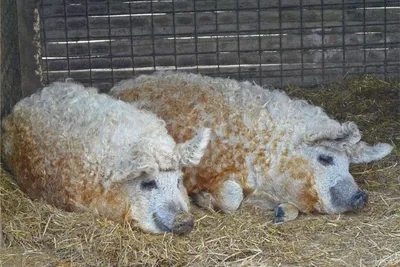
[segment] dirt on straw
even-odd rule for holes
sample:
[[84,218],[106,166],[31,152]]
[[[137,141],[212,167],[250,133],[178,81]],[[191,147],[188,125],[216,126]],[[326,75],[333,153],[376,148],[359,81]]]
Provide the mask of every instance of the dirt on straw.
[[286,88],[290,95],[310,100],[313,104],[323,106],[333,117],[342,121],[353,120],[363,129],[364,139],[372,143],[380,141],[392,143],[396,148],[391,155],[379,162],[352,167],[352,172],[361,187],[369,191],[370,199],[368,207],[363,211],[339,215],[301,215],[297,220],[279,225],[272,224],[273,212],[245,206],[234,214],[224,214],[202,210],[193,206],[192,210],[196,219],[194,232],[184,236],[169,234],[154,235],[145,233],[128,224],[119,224],[85,213],[68,213],[39,201],[33,201],[20,191],[8,173],[1,167],[0,194],[4,245],[0,252],[0,266],[7,266],[400,266],[400,160],[400,82],[395,80],[385,81],[373,76],[348,79],[338,84],[314,89]]

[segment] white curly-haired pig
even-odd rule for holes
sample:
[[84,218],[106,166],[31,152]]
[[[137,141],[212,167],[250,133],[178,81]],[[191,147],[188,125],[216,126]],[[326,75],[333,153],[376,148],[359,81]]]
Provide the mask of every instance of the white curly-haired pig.
[[193,74],[174,72],[158,72],[152,75],[144,75],[120,82],[111,90],[110,94],[127,102],[138,101],[142,107],[155,113],[167,122],[167,127],[175,140],[181,142],[190,139],[198,129],[205,126],[213,128],[209,149],[197,167],[185,169],[185,187],[198,205],[234,212],[239,207],[244,197],[248,196],[248,202],[261,207],[275,209],[275,223],[291,220],[297,217],[299,212],[340,213],[364,207],[367,202],[367,193],[359,189],[349,171],[349,164],[367,162],[378,160],[390,153],[392,147],[384,142],[371,147],[363,142],[357,126],[351,122],[340,123],[326,115],[321,108],[313,106],[302,100],[292,100],[284,92],[268,90],[249,82],[240,82],[230,79],[214,78]]
[[154,233],[164,232],[187,233],[193,229],[193,219],[189,212],[189,203],[186,190],[183,185],[181,167],[198,165],[209,142],[210,129],[201,129],[195,138],[177,145],[167,131],[163,121],[150,112],[141,110],[133,105],[114,99],[107,95],[98,93],[95,88],[86,88],[79,84],[67,81],[54,83],[16,104],[11,114],[3,120],[2,157],[23,191],[35,199],[42,198],[47,202],[68,211],[89,210],[113,220],[135,220],[142,229]]

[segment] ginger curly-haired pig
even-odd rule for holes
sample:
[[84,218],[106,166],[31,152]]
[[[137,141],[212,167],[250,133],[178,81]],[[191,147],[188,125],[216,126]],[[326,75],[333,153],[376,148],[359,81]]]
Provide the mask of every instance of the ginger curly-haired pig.
[[392,148],[389,144],[381,143],[371,146],[362,141],[358,127],[352,122],[341,123],[329,117],[321,108],[313,106],[302,100],[291,99],[282,91],[265,89],[249,82],[240,82],[229,79],[207,77],[203,75],[174,72],[157,72],[151,75],[142,75],[136,78],[122,81],[111,90],[110,95],[128,102],[137,101],[140,106],[155,113],[166,121],[168,130],[177,141],[182,142],[189,139],[202,127],[212,127],[212,134],[209,149],[197,167],[185,169],[185,185],[190,195],[198,205],[229,211],[237,210],[245,196],[248,202],[264,208],[275,209],[275,223],[291,220],[297,217],[299,212],[340,213],[365,207],[367,202],[367,193],[358,187],[349,171],[349,164],[367,162],[378,160],[389,154]]
[[150,112],[141,110],[133,105],[114,99],[107,95],[98,93],[95,88],[85,88],[80,84],[69,82],[56,82],[17,103],[11,114],[3,120],[2,157],[23,191],[35,199],[41,198],[51,204],[68,211],[91,210],[98,214],[117,221],[124,220],[135,220],[142,229],[153,233],[166,232],[187,233],[193,229],[193,219],[189,212],[187,192],[183,184],[183,174],[180,167],[198,164],[208,144],[210,129],[199,129],[199,134],[194,138],[178,145],[168,133],[163,121]]

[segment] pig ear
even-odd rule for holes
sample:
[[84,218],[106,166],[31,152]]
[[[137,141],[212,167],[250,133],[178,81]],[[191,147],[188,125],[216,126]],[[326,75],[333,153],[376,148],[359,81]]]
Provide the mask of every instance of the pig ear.
[[361,141],[350,148],[347,151],[348,154],[350,159],[350,163],[367,163],[381,159],[387,155],[391,152],[393,148],[390,144],[384,143],[379,143],[374,146],[371,146],[366,143]]
[[113,183],[123,183],[140,177],[145,174],[152,176],[157,175],[159,171],[159,167],[157,163],[154,158],[150,155],[139,151],[133,151],[133,156],[134,154],[133,160],[125,161],[119,161],[119,168],[127,171],[123,173],[117,173],[116,175],[112,175],[107,179],[103,183],[104,188],[109,189]]
[[305,139],[306,142],[310,144],[317,144],[341,150],[353,145],[360,141],[361,137],[361,134],[357,126],[354,122],[346,122],[339,126],[340,127],[335,126],[331,127],[326,127],[326,129],[322,130],[315,134],[308,135]]
[[138,152],[138,155],[134,157],[134,158],[130,163],[130,179],[133,179],[138,177],[144,174],[152,175],[156,175],[159,171],[159,167],[156,161],[152,156],[145,153]]
[[207,128],[204,128],[192,139],[185,142],[176,146],[175,150],[178,156],[180,165],[185,167],[198,165],[200,161],[204,154],[205,150],[207,147],[210,139],[211,129]]

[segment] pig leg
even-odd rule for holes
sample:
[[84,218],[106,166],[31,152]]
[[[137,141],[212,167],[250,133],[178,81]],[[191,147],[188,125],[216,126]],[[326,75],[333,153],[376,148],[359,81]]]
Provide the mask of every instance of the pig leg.
[[299,213],[299,210],[293,205],[288,203],[284,203],[275,208],[275,214],[274,223],[282,223],[284,222],[293,220],[297,218]]
[[218,195],[216,198],[216,202],[214,206],[215,206],[219,209],[225,212],[231,212],[236,211],[239,207],[243,199],[243,190],[241,186],[237,183],[236,182],[231,180],[228,180],[224,182],[220,188]]
[[229,180],[224,182],[214,195],[207,192],[202,191],[198,192],[192,196],[194,203],[204,208],[209,209],[213,209],[220,210],[224,212],[231,212],[236,211],[239,207],[243,199],[243,191],[240,185],[234,181]]

